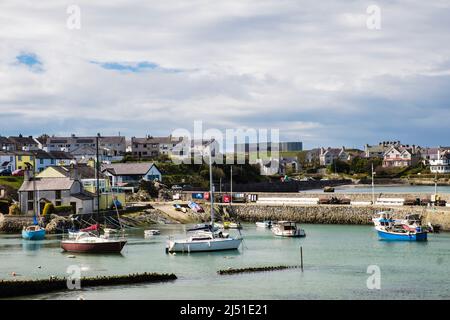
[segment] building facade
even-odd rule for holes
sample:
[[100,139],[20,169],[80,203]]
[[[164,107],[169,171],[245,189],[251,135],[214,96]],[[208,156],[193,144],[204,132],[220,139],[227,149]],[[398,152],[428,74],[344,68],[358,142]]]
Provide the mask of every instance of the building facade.
[[429,161],[430,165],[430,171],[433,173],[447,174],[450,173],[450,152],[445,151],[443,152],[439,152],[438,155],[437,159],[434,159]]
[[46,203],[50,202],[56,206],[72,206],[72,213],[81,214],[87,214],[92,213],[95,207],[95,197],[84,190],[81,182],[75,178],[63,177],[65,178],[32,178],[31,173],[27,171],[24,177],[24,181],[18,192],[19,196],[19,201],[22,214],[27,214],[31,215],[37,213],[41,214]]

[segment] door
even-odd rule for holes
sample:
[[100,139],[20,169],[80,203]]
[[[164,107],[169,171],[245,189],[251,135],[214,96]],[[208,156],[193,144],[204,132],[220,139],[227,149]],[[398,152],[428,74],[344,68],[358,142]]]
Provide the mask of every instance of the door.
[[72,213],[75,214],[77,213],[77,207],[76,202],[70,202],[70,204],[72,208]]

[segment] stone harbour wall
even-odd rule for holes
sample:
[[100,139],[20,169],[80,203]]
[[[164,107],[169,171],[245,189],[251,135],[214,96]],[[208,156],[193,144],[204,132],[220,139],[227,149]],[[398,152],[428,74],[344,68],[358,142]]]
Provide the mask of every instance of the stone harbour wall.
[[367,225],[372,224],[371,218],[378,212],[384,210],[393,209],[393,218],[404,218],[406,214],[417,214],[421,215],[423,223],[441,224],[442,230],[450,231],[450,210],[442,208],[408,207],[395,207],[391,208],[379,206],[372,207],[368,206],[330,205],[294,205],[290,206],[272,205],[244,204],[246,205],[233,205],[233,210],[239,221],[253,222],[267,219],[274,220],[290,220],[302,223],[321,224],[346,224]]

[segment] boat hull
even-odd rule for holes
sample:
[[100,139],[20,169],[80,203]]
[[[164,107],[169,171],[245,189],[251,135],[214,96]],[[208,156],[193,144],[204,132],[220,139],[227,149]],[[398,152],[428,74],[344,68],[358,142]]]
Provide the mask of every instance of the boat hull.
[[84,243],[72,241],[61,241],[61,248],[65,251],[69,252],[84,253],[120,253],[127,241],[125,240],[121,240],[119,241],[115,241],[95,243],[87,243],[89,242]]
[[305,237],[306,235],[304,230],[302,229],[298,230],[294,231],[296,232],[286,231],[275,231],[273,232],[275,236],[286,237]]
[[45,229],[40,229],[42,230],[34,231],[29,231],[23,230],[22,233],[22,238],[26,240],[34,240],[32,241],[44,240],[45,238],[46,233]]
[[169,241],[168,250],[170,252],[206,252],[215,251],[234,250],[238,249],[243,239],[226,238],[219,241],[211,241],[205,240],[192,242],[182,241]]
[[426,241],[427,239],[427,232],[410,233],[410,234],[406,233],[402,234],[397,233],[393,233],[379,230],[377,230],[378,234],[381,239],[387,240],[408,241]]

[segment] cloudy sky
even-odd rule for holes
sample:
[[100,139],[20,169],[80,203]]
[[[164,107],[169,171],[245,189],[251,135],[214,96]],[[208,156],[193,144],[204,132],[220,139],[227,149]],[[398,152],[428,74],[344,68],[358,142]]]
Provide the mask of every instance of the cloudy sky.
[[[0,7],[0,135],[72,134],[124,134],[128,136],[165,135],[178,128],[192,129],[194,120],[202,120],[205,128],[279,128],[282,140],[302,140],[306,148],[323,145],[356,147],[385,140],[400,140],[405,143],[425,145],[450,145],[450,2],[446,0],[375,1],[225,0],[216,1],[196,0],[143,1],[129,0],[87,1],[40,0],[2,0]],[[377,5],[381,11],[381,29],[367,28],[368,5]],[[80,29],[71,29],[66,25],[74,26],[68,7],[74,4],[80,8]]]

